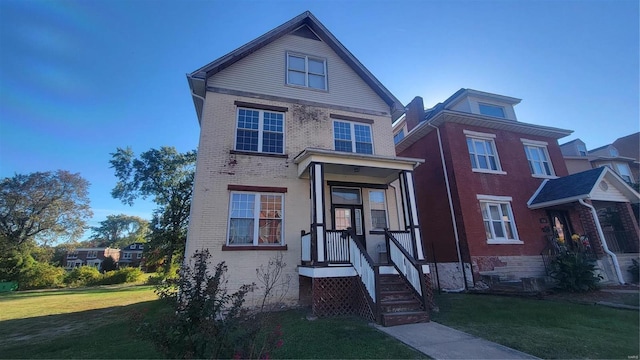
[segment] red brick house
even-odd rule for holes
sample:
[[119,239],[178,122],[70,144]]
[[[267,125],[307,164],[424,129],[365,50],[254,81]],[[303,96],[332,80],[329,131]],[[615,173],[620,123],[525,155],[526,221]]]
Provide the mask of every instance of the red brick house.
[[112,257],[116,264],[120,258],[120,251],[119,249],[99,247],[100,248],[78,248],[72,251],[67,252],[64,258],[63,263],[66,269],[71,269],[82,266],[91,266],[95,267],[99,270],[102,270],[102,262],[108,257]]
[[143,263],[144,258],[143,255],[145,244],[140,242],[137,242],[132,244],[128,245],[121,249],[121,254],[120,259],[118,263],[120,267],[140,267]]
[[[443,102],[428,110],[424,109],[422,98],[417,97],[408,105],[406,115],[394,124],[394,136],[397,154],[401,156],[426,158],[426,163],[415,169],[416,193],[420,221],[424,232],[423,242],[428,258],[438,271],[434,282],[447,289],[459,289],[478,286],[484,275],[497,276],[503,280],[542,277],[546,272],[542,254],[556,241],[569,241],[572,234],[588,235],[592,243],[599,240],[591,212],[575,198],[566,198],[556,194],[552,201],[530,204],[540,188],[552,181],[569,175],[557,141],[573,131],[517,121],[514,107],[520,99],[468,89],[461,89]],[[607,181],[621,196],[616,201],[638,200],[637,195],[620,178],[607,172],[606,179],[598,174],[592,182],[591,191],[599,181]],[[608,271],[609,280],[619,280],[614,271]],[[590,201],[588,192],[581,199]]]

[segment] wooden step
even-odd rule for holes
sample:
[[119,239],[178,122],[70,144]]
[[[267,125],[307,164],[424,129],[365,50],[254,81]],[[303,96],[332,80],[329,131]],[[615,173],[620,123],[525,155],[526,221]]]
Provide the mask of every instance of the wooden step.
[[382,313],[382,325],[386,327],[406,324],[421,323],[430,321],[429,314],[424,311],[408,311],[405,312]]

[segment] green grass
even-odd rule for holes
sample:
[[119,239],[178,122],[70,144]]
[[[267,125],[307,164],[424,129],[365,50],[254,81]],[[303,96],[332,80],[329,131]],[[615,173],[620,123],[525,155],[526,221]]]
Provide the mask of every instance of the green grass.
[[506,346],[546,359],[561,358],[619,358],[626,359],[638,355],[640,351],[638,338],[640,333],[638,311],[616,309],[600,306],[509,297],[462,294],[444,294],[435,297],[441,312],[433,314],[432,319],[437,322]]
[[[166,303],[159,301],[149,286],[111,286],[96,288],[70,289],[0,294],[0,358],[74,358],[79,359],[118,358],[137,359],[162,357],[149,341],[142,339],[132,332],[132,314],[144,312],[147,320],[151,322],[171,312]],[[426,358],[421,354],[369,326],[366,321],[351,317],[319,319],[312,321],[306,319],[307,312],[300,310],[292,310],[275,314],[273,320],[282,326],[284,345],[271,354],[271,358],[297,358],[301,359],[320,358]]]

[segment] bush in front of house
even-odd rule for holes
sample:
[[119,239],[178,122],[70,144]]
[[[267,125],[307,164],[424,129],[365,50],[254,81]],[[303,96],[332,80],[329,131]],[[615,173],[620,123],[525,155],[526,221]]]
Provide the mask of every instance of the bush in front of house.
[[[264,305],[257,311],[250,311],[244,307],[245,296],[256,288],[255,284],[243,285],[235,293],[228,293],[227,287],[226,273],[228,269],[224,262],[219,263],[209,272],[206,265],[210,256],[208,250],[197,251],[193,256],[193,267],[185,265],[180,269],[180,276],[176,279],[166,279],[156,290],[160,297],[170,303],[174,311],[157,322],[151,323],[144,321],[140,313],[133,323],[138,324],[137,332],[152,341],[159,350],[168,358],[231,358],[254,359],[269,358],[271,351],[283,345],[281,328],[271,320],[267,309]],[[264,275],[264,271],[269,271],[269,291],[265,291],[265,299],[270,299],[274,286],[280,283],[281,268],[273,270],[272,267],[257,273]],[[284,263],[280,262],[278,266],[284,267]]]
[[562,291],[577,292],[584,292],[598,289],[598,284],[603,277],[595,272],[596,268],[592,261],[581,253],[565,252],[558,255],[551,263],[551,277],[557,281],[557,288]]
[[65,269],[47,263],[39,262],[34,262],[19,275],[19,290],[25,290],[62,287],[65,276]]
[[143,272],[138,268],[128,267],[116,270],[106,272],[93,284],[98,285],[108,285],[130,283],[134,283],[139,281],[143,275]]
[[64,279],[64,283],[72,287],[93,285],[102,278],[102,275],[97,268],[90,266],[80,266],[82,267],[77,267],[67,273]]

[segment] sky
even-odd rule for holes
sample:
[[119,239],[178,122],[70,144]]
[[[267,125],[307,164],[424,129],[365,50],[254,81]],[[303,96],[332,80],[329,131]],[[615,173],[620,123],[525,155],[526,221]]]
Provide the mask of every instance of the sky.
[[515,108],[518,121],[575,130],[559,143],[581,138],[589,149],[609,144],[617,138],[639,131],[640,10],[638,0],[618,0],[420,1],[416,0],[376,1],[283,1],[51,0],[0,0],[0,178],[40,171],[66,170],[79,174],[90,182],[90,198],[94,216],[88,224],[95,227],[109,215],[126,214],[150,219],[154,203],[140,200],[130,207],[110,197],[117,180],[108,161],[117,148],[131,147],[136,154],[163,146],[172,146],[182,153],[198,147],[199,126],[185,75],[250,41],[308,9],[405,105],[418,95],[429,108],[464,87],[523,99]]

